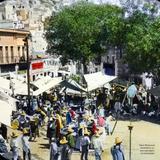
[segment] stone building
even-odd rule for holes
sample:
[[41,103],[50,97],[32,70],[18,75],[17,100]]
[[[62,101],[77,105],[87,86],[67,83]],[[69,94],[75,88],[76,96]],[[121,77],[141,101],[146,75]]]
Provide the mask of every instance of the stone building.
[[53,6],[49,3],[52,3],[49,1],[43,2],[39,0],[8,0],[10,1],[6,1],[0,2],[0,28],[17,29],[22,29],[31,31],[33,43],[32,48],[32,54],[35,55],[35,56],[43,53],[43,56],[46,52],[47,44],[45,39],[44,36],[44,26],[43,21],[44,23],[45,18],[51,15],[53,10],[52,11]]
[[23,65],[26,66],[26,48],[24,43],[24,39],[29,33],[28,31],[22,30],[4,29],[0,29],[0,70],[1,76],[4,72],[4,74],[8,72],[15,71],[15,67],[18,66],[20,69]]

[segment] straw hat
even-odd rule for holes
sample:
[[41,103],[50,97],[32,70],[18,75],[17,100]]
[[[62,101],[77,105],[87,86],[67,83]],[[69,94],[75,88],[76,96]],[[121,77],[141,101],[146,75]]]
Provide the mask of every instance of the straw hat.
[[21,114],[21,115],[25,116],[26,114],[23,110]]
[[90,116],[89,117],[89,121],[94,120],[94,117]]
[[18,129],[19,127],[19,121],[16,119],[14,119],[11,123],[11,124],[12,129]]
[[60,115],[58,114],[56,114],[56,119],[59,119],[60,117]]
[[69,133],[73,133],[75,131],[73,129],[69,127],[68,130]]
[[23,130],[23,134],[28,134],[29,132],[27,128],[24,128]]
[[115,144],[119,144],[122,143],[122,139],[118,137],[116,137],[115,140]]
[[89,135],[90,134],[87,129],[87,127],[84,131],[84,135]]
[[62,112],[67,113],[68,112],[67,108],[63,108],[62,111]]
[[20,135],[18,133],[14,132],[12,132],[11,136],[12,138],[16,138]]
[[50,116],[49,121],[53,121],[53,117],[51,117]]
[[88,120],[89,119],[89,115],[83,115],[83,119]]
[[98,127],[98,132],[100,135],[103,134],[103,128],[102,127]]
[[60,140],[60,144],[64,144],[68,143],[68,140],[67,142],[66,137],[64,137]]
[[95,133],[95,137],[99,137],[100,135],[98,131]]
[[35,110],[39,112],[40,111],[42,110],[38,107],[38,108]]
[[31,117],[30,122],[35,122],[35,120],[36,119],[32,118]]

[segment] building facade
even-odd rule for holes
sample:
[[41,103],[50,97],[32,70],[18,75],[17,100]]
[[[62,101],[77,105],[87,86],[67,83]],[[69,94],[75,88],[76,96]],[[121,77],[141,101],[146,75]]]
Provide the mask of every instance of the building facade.
[[1,75],[5,74],[12,71],[15,71],[15,67],[17,67],[17,65],[20,69],[25,63],[26,65],[26,59],[27,57],[26,53],[26,49],[24,40],[25,38],[29,33],[30,32],[22,30],[4,29],[0,29],[0,71]]

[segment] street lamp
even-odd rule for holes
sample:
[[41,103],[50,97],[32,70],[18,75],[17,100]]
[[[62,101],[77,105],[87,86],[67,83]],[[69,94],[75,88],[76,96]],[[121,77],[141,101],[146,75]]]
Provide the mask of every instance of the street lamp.
[[27,62],[27,84],[28,96],[27,94],[28,98],[28,108],[29,110],[28,110],[30,114],[30,104],[31,99],[30,92],[30,63],[29,50],[29,46],[28,42],[30,38],[31,40],[31,35],[30,34],[26,36],[24,40],[24,45],[26,46],[26,50]]
[[133,126],[130,121],[130,125],[128,127],[130,133],[128,134],[130,134],[129,141],[129,160],[131,160],[131,148],[132,150],[131,145],[131,141],[132,143],[131,139],[131,135],[133,127]]

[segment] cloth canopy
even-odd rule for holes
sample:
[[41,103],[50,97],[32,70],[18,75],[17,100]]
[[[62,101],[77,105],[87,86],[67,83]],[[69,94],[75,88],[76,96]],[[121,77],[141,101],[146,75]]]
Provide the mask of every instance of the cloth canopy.
[[67,80],[69,81],[66,80],[62,82],[61,83],[62,88],[63,87],[60,92],[60,93],[64,92],[68,94],[79,95],[85,94],[86,90],[75,81],[71,79]]
[[12,111],[16,111],[16,101],[18,101],[14,98],[13,98],[5,93],[4,92],[3,90],[0,90],[0,100],[5,102],[9,104],[12,110]]
[[12,94],[12,90],[14,90],[14,94],[17,95],[27,95],[28,93],[27,87],[27,83],[24,82],[16,79],[13,79],[9,80],[2,77],[0,77],[0,88],[5,92],[11,95]]
[[107,88],[109,90],[113,89],[112,88],[110,84],[108,83],[107,82],[104,86],[104,88]]
[[88,92],[96,89],[100,87],[102,87],[106,84],[117,78],[116,76],[112,76],[106,75],[101,72],[98,72],[90,74],[85,74],[84,77],[87,84],[87,90]]
[[65,80],[61,82],[61,86],[63,87],[77,91],[81,91],[82,92],[86,90],[75,81],[71,79],[68,80]]
[[0,116],[0,122],[10,127],[11,127],[11,122],[12,108],[9,103],[8,103],[4,101],[0,100],[0,111],[1,109]]
[[[28,95],[28,88],[27,83],[18,83],[20,84],[16,86],[14,92],[15,95]],[[32,94],[33,91],[30,87],[30,91]]]
[[10,85],[10,81],[2,77],[0,77],[0,88],[6,92],[10,94],[11,94]]
[[37,96],[43,93],[44,92],[48,91],[53,88],[57,85],[59,85],[62,81],[62,77],[57,77],[53,78],[49,77],[51,78],[47,77],[43,77],[45,78],[42,78],[32,83],[33,84],[38,88],[36,91],[33,91],[33,95],[36,96]]

